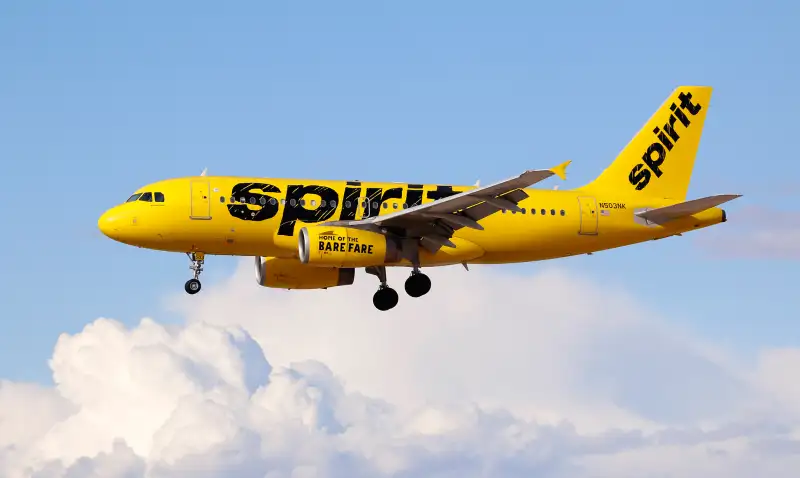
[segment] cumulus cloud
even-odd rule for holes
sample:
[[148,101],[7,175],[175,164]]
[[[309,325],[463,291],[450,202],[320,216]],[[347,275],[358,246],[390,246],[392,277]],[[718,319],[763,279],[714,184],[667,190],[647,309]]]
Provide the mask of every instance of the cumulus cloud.
[[[700,245],[720,256],[727,257],[753,258],[764,259],[800,259],[800,211],[783,211],[761,207],[746,207],[729,216],[731,221],[725,226],[732,228],[734,232],[715,230],[706,236],[696,238]],[[724,233],[724,238],[720,235]]]
[[[800,389],[786,380],[800,362],[800,349],[766,350],[755,363],[746,363],[679,330],[617,284],[597,283],[555,268],[530,276],[479,268],[468,273],[458,268],[429,270],[435,285],[430,295],[420,299],[404,297],[391,313],[375,312],[370,299],[378,281],[362,273],[354,286],[320,291],[276,291],[257,287],[249,261],[226,283],[206,285],[201,295],[173,297],[171,304],[186,316],[186,324],[167,327],[147,318],[131,329],[112,319],[96,319],[77,334],[60,336],[50,362],[56,387],[0,381],[0,475],[10,477],[297,477],[644,476],[792,476],[799,464]],[[390,271],[390,281],[401,289],[404,271]]]

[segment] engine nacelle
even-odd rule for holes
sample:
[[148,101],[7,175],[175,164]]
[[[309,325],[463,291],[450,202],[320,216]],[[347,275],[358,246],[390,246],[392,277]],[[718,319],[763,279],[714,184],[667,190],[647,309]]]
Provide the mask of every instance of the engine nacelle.
[[300,262],[314,266],[350,267],[357,268],[382,265],[399,261],[401,257],[400,248],[392,239],[385,235],[378,233],[354,228],[340,227],[311,226],[302,228],[299,232],[298,245]]
[[256,256],[256,278],[258,284],[265,287],[289,289],[322,289],[353,284],[355,276],[355,268],[314,267],[302,264],[296,260],[272,257],[264,259]]

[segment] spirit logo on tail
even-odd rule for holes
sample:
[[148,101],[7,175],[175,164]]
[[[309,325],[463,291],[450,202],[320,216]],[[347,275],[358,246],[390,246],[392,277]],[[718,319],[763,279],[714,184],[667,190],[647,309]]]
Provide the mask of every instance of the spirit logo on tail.
[[681,92],[678,97],[680,101],[680,108],[674,102],[670,106],[670,110],[674,113],[669,116],[668,123],[664,124],[663,131],[657,126],[652,132],[659,138],[649,146],[642,156],[643,163],[638,164],[630,171],[629,182],[634,185],[636,190],[642,190],[649,184],[653,173],[659,178],[663,173],[661,167],[667,156],[667,151],[671,151],[680,139],[680,136],[675,129],[675,124],[677,120],[686,128],[690,127],[691,121],[684,111],[694,116],[702,109],[702,105],[692,103],[692,94]]

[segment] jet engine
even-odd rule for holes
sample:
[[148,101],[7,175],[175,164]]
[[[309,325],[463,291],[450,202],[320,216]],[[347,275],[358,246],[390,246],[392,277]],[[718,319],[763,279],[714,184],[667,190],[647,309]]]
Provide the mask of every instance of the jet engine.
[[401,257],[401,251],[396,242],[386,235],[370,231],[348,227],[312,226],[303,228],[299,231],[298,242],[298,250],[301,263],[317,267],[348,267],[357,268],[382,265],[399,261]]
[[325,289],[329,287],[343,286],[353,284],[355,276],[355,268],[314,267],[302,264],[294,259],[277,258],[273,257],[265,258],[255,257],[256,273],[256,279],[258,284],[265,287],[289,289]]

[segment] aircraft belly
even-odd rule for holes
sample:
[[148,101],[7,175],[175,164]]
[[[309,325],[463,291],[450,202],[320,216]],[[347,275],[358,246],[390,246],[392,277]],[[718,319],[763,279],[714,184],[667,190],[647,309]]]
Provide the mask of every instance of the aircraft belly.
[[457,246],[454,248],[443,246],[434,254],[432,254],[423,248],[420,248],[420,262],[422,266],[432,266],[456,264],[473,261],[483,256],[485,252],[482,248],[470,241],[461,237],[454,237],[450,240]]

